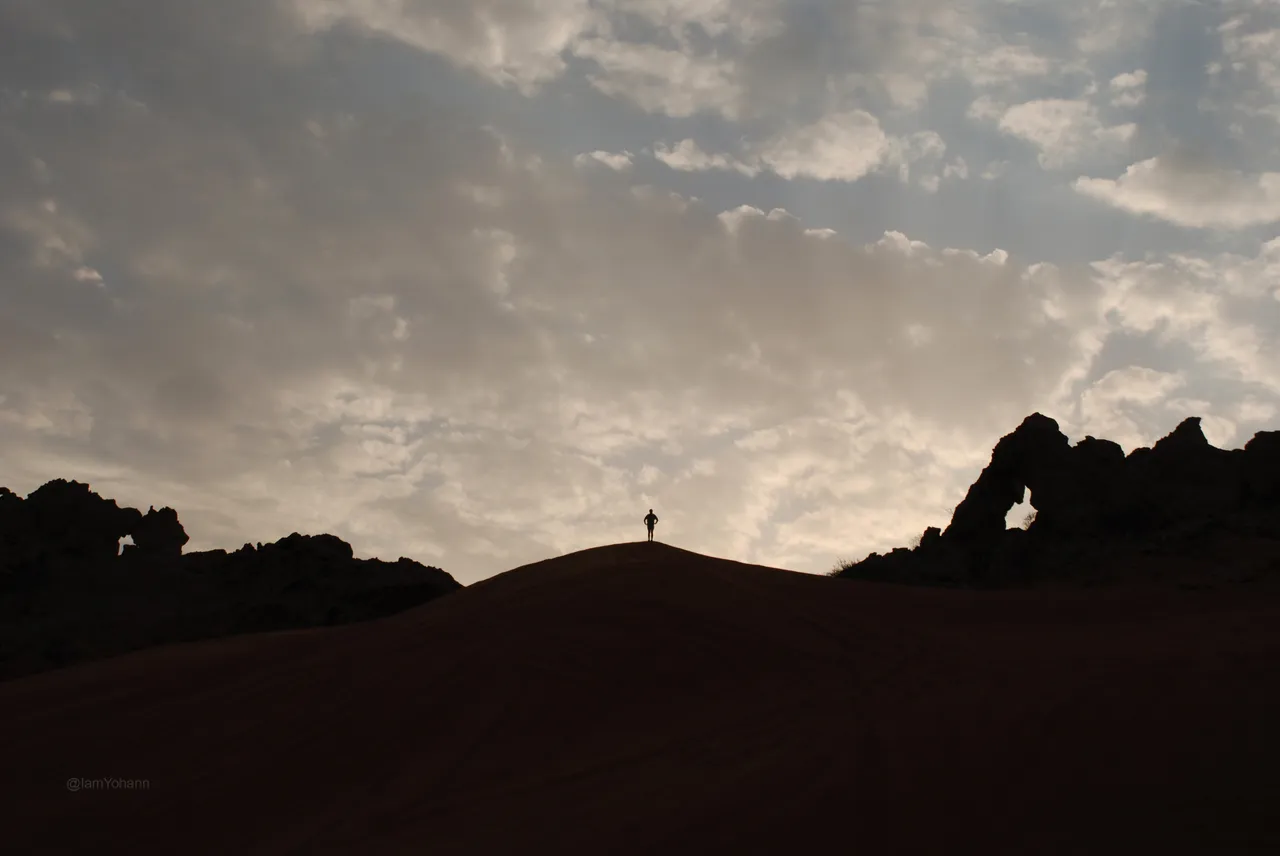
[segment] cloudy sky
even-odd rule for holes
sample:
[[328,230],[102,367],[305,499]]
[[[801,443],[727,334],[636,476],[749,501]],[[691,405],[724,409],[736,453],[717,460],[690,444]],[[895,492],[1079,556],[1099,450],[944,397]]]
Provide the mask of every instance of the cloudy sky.
[[659,539],[701,552],[814,572],[897,545],[946,520],[1000,437],[1036,409],[1057,419],[1070,437],[1107,436],[1129,449],[1152,442],[1188,415],[1201,415],[1210,441],[1232,448],[1280,421],[1280,2],[1262,0],[218,0],[0,0],[0,483],[25,494],[52,477],[77,478],[125,504],[176,506],[197,550],[327,530],[350,541],[359,555],[437,563],[465,583],[568,550],[643,537],[642,515],[656,509]]

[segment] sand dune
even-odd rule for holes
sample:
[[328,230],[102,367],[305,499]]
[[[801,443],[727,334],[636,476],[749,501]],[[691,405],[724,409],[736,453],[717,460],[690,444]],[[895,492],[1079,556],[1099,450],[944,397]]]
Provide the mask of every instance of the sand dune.
[[[1098,853],[1280,853],[1280,594],[1239,585],[1211,591],[968,592],[850,582],[733,563],[654,543],[597,548],[511,571],[410,611],[362,625],[237,637],[150,650],[0,684],[0,744],[10,853],[246,853],[617,854],[865,852]],[[149,787],[67,790],[72,779],[145,779]]]

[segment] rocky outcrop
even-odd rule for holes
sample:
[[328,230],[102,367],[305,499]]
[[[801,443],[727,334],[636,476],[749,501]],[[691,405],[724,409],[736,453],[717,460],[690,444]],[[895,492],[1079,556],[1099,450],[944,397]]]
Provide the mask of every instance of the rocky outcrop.
[[1264,507],[1280,504],[1280,431],[1258,432],[1245,446],[1244,450],[1248,463],[1243,475],[1243,500],[1247,506]]
[[350,562],[353,558],[353,549],[349,544],[333,535],[303,536],[296,532],[278,541],[263,546],[261,552],[268,556],[272,556],[281,563],[304,563],[309,564],[343,562]]
[[[963,585],[1010,585],[1055,579],[1124,564],[1137,556],[1149,557],[1163,550],[1180,551],[1183,561],[1199,550],[1209,556],[1222,538],[1249,538],[1260,568],[1280,570],[1280,432],[1261,432],[1240,450],[1222,450],[1208,444],[1197,416],[1186,419],[1152,447],[1136,449],[1126,456],[1118,444],[1088,436],[1073,447],[1054,420],[1036,412],[996,444],[989,462],[955,510],[947,529],[927,528],[915,550],[900,549],[883,556],[874,554],[839,574],[854,578]],[[1006,528],[1006,514],[1025,497],[1036,513],[1027,531]]]
[[121,537],[130,534],[143,517],[136,509],[119,507],[114,501],[102,498],[83,483],[58,479],[44,484],[24,500],[6,489],[1,511],[0,531],[4,532],[5,552],[0,557],[0,570],[26,564],[65,560],[96,562],[109,561],[116,557]]
[[[105,499],[80,482],[55,480],[23,498],[0,487],[0,679],[152,646],[242,633],[341,624],[385,616],[424,603],[461,587],[447,572],[403,558],[396,562],[355,559],[352,546],[336,536],[292,534],[275,542],[228,551],[182,553],[189,539],[173,508],[149,509],[146,514]],[[134,543],[119,551],[120,538],[129,535]]]
[[174,509],[167,507],[157,510],[153,506],[133,528],[130,534],[134,543],[130,556],[148,556],[173,558],[181,555],[182,549],[189,539]]
[[92,491],[87,483],[57,479],[43,485],[24,499],[4,487],[0,491],[0,572],[61,563],[103,563],[113,561],[120,552],[120,540],[128,535],[134,543],[127,552],[131,556],[178,557],[189,538],[173,509],[167,507],[158,511],[152,507],[145,515],[133,508],[122,507]]
[[1064,505],[1064,488],[1068,486],[1066,475],[1070,450],[1067,437],[1059,431],[1056,422],[1037,413],[1026,418],[1018,429],[1000,440],[993,451],[991,462],[982,472],[954,512],[952,521],[941,536],[959,544],[987,547],[1005,531],[1005,517],[1010,508],[1023,501],[1028,486],[1036,498],[1031,504],[1038,509],[1044,504]]

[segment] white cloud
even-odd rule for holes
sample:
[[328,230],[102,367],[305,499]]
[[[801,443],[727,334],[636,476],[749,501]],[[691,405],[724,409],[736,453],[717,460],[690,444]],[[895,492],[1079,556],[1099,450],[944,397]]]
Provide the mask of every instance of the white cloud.
[[605,151],[598,150],[587,153],[582,153],[574,157],[574,163],[580,166],[589,166],[594,163],[603,165],[615,171],[625,171],[631,168],[633,164],[633,154],[628,151],[613,153]]
[[312,0],[292,0],[307,26],[314,31],[322,31],[343,23],[355,23],[370,30],[427,51],[442,54],[459,65],[476,71],[501,84],[511,84],[526,92],[533,92],[537,86],[560,75],[566,66],[562,54],[582,35],[600,22],[590,0],[540,0],[536,3],[513,3],[502,0]]
[[1242,383],[1280,393],[1280,349],[1267,329],[1256,320],[1267,305],[1274,304],[1274,272],[1280,268],[1280,247],[1273,241],[1255,259],[1227,254],[1211,257],[1171,256],[1162,260],[1125,261],[1117,257],[1093,264],[1105,296],[1102,304],[1120,331],[1153,338],[1164,346],[1179,343],[1191,349],[1197,356],[1196,366],[1213,377]]
[[1272,402],[1264,401],[1250,397],[1238,403],[1234,411],[1235,418],[1241,422],[1257,424],[1270,424],[1280,413],[1280,406]]
[[1165,403],[1171,394],[1185,386],[1187,380],[1182,374],[1157,371],[1146,367],[1132,366],[1108,372],[1081,394],[1081,430],[1094,436],[1107,438],[1118,443],[1128,451],[1141,446],[1149,446],[1160,436],[1158,427],[1148,424],[1145,429],[1135,420],[1133,410],[1148,411],[1154,406]]
[[1167,0],[1127,0],[1120,2],[1113,0],[1079,0],[1061,8],[1074,33],[1072,45],[1084,58],[1093,59],[1124,51],[1150,37],[1155,19],[1162,12],[1171,7]]
[[1073,185],[1077,191],[1127,211],[1152,216],[1186,227],[1236,229],[1280,221],[1280,172],[1249,175],[1237,170],[1220,167],[1200,157],[1175,153],[1148,159],[1131,165],[1116,180],[1084,177],[1077,179]]
[[[848,63],[855,69],[843,78],[850,90],[881,91],[898,111],[908,113],[925,106],[932,85],[959,78],[977,91],[979,99],[1016,100],[1035,87],[1085,75],[1088,70],[1078,61],[1041,48],[1022,34],[1006,32],[999,25],[1005,12],[1004,3],[945,3],[938,0],[903,0],[899,2],[843,4],[841,12],[833,15],[832,40],[840,39],[846,46]],[[863,57],[874,57],[871,65]]]
[[998,121],[1009,107],[989,95],[981,95],[971,102],[966,114],[969,118],[977,120]]
[[746,163],[731,156],[720,154],[709,154],[703,151],[693,139],[685,139],[670,148],[660,144],[655,147],[654,154],[657,159],[673,169],[680,171],[724,170],[736,171],[748,176],[756,176],[760,171],[759,165]]
[[[1232,10],[1237,12],[1219,27],[1223,54],[1227,62],[1226,66],[1237,85],[1230,93],[1232,106],[1247,115],[1280,123],[1280,52],[1280,11],[1273,2],[1234,3]],[[1210,73],[1218,76],[1224,69],[1220,63]]]
[[964,73],[976,87],[983,88],[1007,85],[1022,78],[1036,78],[1048,75],[1053,69],[1053,65],[1048,58],[1039,55],[1025,45],[1002,44],[987,51],[976,52],[963,60]]
[[[946,154],[946,144],[940,135],[933,131],[924,131],[914,133],[908,136],[887,139],[887,149],[882,156],[886,167],[897,169],[899,179],[905,183],[910,180],[912,164],[923,161],[931,167],[936,167],[937,163]],[[928,174],[921,178],[921,185],[931,192],[937,188],[937,175]]]
[[1112,126],[1104,125],[1093,106],[1084,100],[1042,99],[1016,105],[1005,110],[999,121],[999,127],[1003,132],[1029,141],[1040,150],[1039,163],[1047,169],[1059,169],[1084,159],[1096,153],[1109,153],[1120,149],[1132,138],[1137,126],[1130,123]]
[[611,6],[619,12],[633,15],[666,29],[676,38],[685,38],[689,25],[696,25],[712,37],[730,37],[736,41],[748,45],[757,44],[768,37],[777,35],[786,27],[781,17],[782,5],[775,0],[606,0],[605,6]]
[[588,79],[595,88],[608,95],[629,100],[644,110],[676,117],[687,117],[702,111],[718,113],[730,119],[739,118],[746,93],[734,61],[710,56],[698,56],[653,45],[622,42],[599,38],[590,38],[576,42],[574,54],[597,64],[598,70],[588,74]]
[[897,107],[909,110],[915,110],[924,105],[928,96],[929,88],[929,81],[919,76],[907,73],[889,72],[879,76],[879,83],[883,85],[892,103]]
[[962,180],[969,178],[969,170],[968,165],[963,157],[957,157],[951,162],[945,165],[943,172],[943,179],[954,178]]
[[875,116],[860,109],[827,115],[814,123],[779,134],[762,145],[758,152],[759,160],[783,178],[807,177],[820,180],[855,181],[875,169],[891,151],[890,142]]
[[82,282],[100,286],[104,284],[103,278],[100,272],[88,266],[82,266],[75,269],[72,275],[77,282]]
[[910,164],[923,160],[939,160],[946,151],[945,143],[936,132],[926,131],[899,138],[887,137],[876,118],[863,110],[831,113],[811,124],[787,129],[759,142],[748,143],[743,157],[719,153],[706,153],[693,139],[684,139],[672,147],[660,144],[653,149],[656,159],[679,171],[726,170],[753,177],[766,169],[786,179],[809,178],[818,180],[853,182],[880,168],[894,168],[903,182],[910,178]]
[[1123,108],[1135,107],[1141,104],[1145,99],[1145,87],[1148,73],[1144,70],[1140,69],[1135,71],[1119,74],[1113,77],[1109,84],[1112,106]]
[[993,180],[1002,176],[1007,173],[1010,165],[1008,161],[1002,160],[989,162],[981,173],[981,177],[985,180]]

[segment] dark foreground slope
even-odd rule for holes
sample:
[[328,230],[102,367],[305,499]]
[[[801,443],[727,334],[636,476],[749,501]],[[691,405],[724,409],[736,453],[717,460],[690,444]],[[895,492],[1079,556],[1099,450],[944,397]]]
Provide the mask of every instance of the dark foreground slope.
[[[252,632],[341,624],[386,616],[462,588],[447,572],[402,558],[396,563],[355,559],[350,545],[333,535],[305,536],[296,533],[272,543],[243,546],[240,550],[182,553],[188,537],[173,508],[151,509],[145,514],[94,494],[87,484],[55,479],[24,498],[0,487],[0,680],[153,646]],[[128,534],[135,542],[118,555],[120,539]]]
[[[1122,853],[1280,853],[1280,597],[1230,587],[1219,591],[985,592],[887,586],[777,571],[642,543],[595,549],[521,568],[391,618],[340,627],[246,636],[151,650],[0,684],[0,753],[7,814],[5,838],[14,853],[73,853],[113,849],[134,854],[502,854],[663,854],[835,852]],[[71,779],[145,778],[147,789],[66,788]]]

